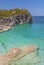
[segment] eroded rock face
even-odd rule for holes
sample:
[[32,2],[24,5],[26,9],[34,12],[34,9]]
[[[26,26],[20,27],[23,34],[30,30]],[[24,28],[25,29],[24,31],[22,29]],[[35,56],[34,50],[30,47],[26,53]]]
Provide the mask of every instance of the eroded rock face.
[[0,19],[0,32],[6,31],[10,29],[12,29],[10,28],[18,24],[28,23],[32,23],[32,19],[31,15],[25,14],[23,15],[22,13],[21,15],[9,17],[3,18],[5,19]]
[[18,24],[22,23],[20,22],[27,23],[32,23],[32,18],[30,14],[30,16],[27,14],[23,14],[25,15],[21,15],[14,17],[13,15],[12,21],[15,21],[12,23]]

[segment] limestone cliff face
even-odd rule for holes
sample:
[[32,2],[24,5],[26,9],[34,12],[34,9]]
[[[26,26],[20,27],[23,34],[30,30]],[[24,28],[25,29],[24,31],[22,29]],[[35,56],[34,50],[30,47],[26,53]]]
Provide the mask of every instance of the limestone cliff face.
[[27,23],[32,23],[32,19],[31,15],[26,14],[22,15],[22,14],[15,17],[12,17],[12,21],[14,24],[18,24]]
[[[13,12],[11,12],[11,15],[13,16],[7,16],[3,18],[0,17],[0,32],[2,32],[8,30],[13,26],[17,25],[18,23],[18,25],[21,24],[28,23],[32,23],[32,18],[31,14],[27,11],[25,13],[22,9],[21,11],[23,11],[18,13],[17,11]],[[4,16],[4,15],[3,14],[3,16]]]

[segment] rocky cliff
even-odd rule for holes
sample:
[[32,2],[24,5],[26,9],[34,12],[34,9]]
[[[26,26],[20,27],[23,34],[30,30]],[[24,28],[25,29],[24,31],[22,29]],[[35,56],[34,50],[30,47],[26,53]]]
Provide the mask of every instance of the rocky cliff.
[[1,32],[11,29],[11,27],[12,27],[19,24],[28,23],[32,23],[32,18],[31,14],[26,10],[17,9],[13,10],[4,10],[2,11],[1,9],[0,14],[0,32]]

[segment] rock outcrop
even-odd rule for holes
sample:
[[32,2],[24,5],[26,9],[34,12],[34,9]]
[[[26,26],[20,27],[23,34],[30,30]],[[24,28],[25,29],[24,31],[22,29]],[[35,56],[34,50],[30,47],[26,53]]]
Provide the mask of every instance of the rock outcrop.
[[[9,13],[12,15],[10,16],[5,15],[7,16],[3,15],[1,15],[6,17],[2,18],[0,16],[0,32],[1,32],[11,29],[11,27],[12,27],[19,24],[28,23],[32,23],[32,18],[31,14],[27,11],[26,12],[23,10],[20,11],[20,13],[18,9],[17,11]],[[8,13],[8,12],[7,11],[7,13]],[[19,13],[18,14],[18,12],[19,12]]]
[[[22,50],[17,48],[15,48],[9,51],[7,54],[0,56],[0,65],[15,65],[12,63],[15,63],[22,59],[24,57],[31,54],[32,56],[31,56],[33,60],[33,56],[34,58],[37,56],[36,50],[37,52],[38,48],[34,46],[32,46],[27,48],[26,48]],[[33,53],[34,51],[34,55]],[[36,61],[37,61],[37,60],[36,59]],[[29,60],[29,62],[30,62],[30,61]]]

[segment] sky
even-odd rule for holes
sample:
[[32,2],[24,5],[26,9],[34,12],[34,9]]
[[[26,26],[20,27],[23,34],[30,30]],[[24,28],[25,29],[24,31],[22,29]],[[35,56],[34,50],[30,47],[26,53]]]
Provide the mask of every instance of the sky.
[[0,9],[11,9],[15,8],[13,9],[18,8],[25,9],[29,10],[32,16],[44,16],[44,0],[0,0]]

